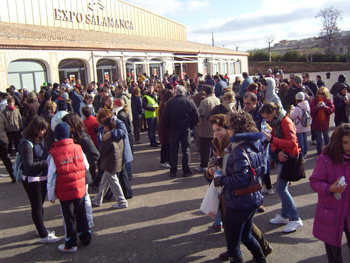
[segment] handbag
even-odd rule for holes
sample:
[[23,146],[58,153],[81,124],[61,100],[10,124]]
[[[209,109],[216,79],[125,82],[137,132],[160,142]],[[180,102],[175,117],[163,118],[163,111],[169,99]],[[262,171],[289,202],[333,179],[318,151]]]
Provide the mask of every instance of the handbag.
[[256,192],[262,189],[262,186],[259,180],[256,175],[256,173],[252,166],[251,165],[250,160],[246,152],[243,147],[239,146],[242,150],[244,155],[247,159],[250,167],[250,169],[252,172],[249,183],[247,187],[242,189],[235,189],[235,194],[236,196],[240,196]]
[[212,218],[215,218],[217,215],[219,207],[220,200],[219,197],[219,193],[220,187],[215,187],[214,182],[214,180],[213,179],[207,191],[200,207],[200,210]]
[[287,153],[285,153],[288,157],[286,161],[282,163],[282,168],[280,176],[281,179],[287,181],[298,181],[301,179],[306,178],[306,174],[305,174],[303,157],[301,153],[299,153],[297,157],[295,157]]

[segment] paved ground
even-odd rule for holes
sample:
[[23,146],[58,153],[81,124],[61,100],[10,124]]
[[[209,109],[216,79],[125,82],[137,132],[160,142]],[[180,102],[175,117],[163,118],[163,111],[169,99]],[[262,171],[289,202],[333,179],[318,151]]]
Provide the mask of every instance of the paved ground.
[[[129,202],[129,208],[117,211],[111,208],[112,202],[104,203],[102,207],[93,209],[95,226],[93,230],[92,244],[88,247],[79,246],[77,254],[63,254],[57,250],[57,244],[43,245],[39,243],[31,217],[29,202],[21,184],[11,184],[9,178],[5,176],[0,177],[0,262],[8,263],[13,262],[172,262],[221,262],[217,258],[218,254],[225,251],[225,241],[223,233],[215,233],[211,227],[213,221],[198,210],[207,188],[203,175],[198,173],[191,177],[185,179],[179,170],[177,178],[169,178],[169,171],[159,167],[159,150],[148,146],[146,133],[142,133],[142,140],[143,144],[135,146],[135,159],[133,163],[134,178],[132,182],[134,192],[134,196]],[[305,226],[294,233],[288,234],[281,233],[283,226],[277,226],[267,223],[280,209],[280,201],[278,195],[266,196],[264,203],[267,212],[261,214],[257,214],[254,220],[256,224],[265,234],[266,238],[271,244],[275,251],[268,257],[268,262],[295,263],[293,262],[312,263],[326,262],[323,243],[312,237],[312,227],[317,195],[310,189],[308,180],[304,179],[292,185],[290,189],[297,205],[300,216]],[[45,202],[45,222],[48,229],[55,230],[58,236],[63,237],[63,227],[58,205]],[[307,177],[311,175],[316,159],[315,146],[309,145],[309,159],[305,162]],[[192,144],[192,168],[199,165],[199,156],[196,150],[195,144]],[[243,245],[242,248],[243,257],[247,261],[253,258]],[[337,79],[338,73],[332,72],[330,84]],[[0,175],[6,172],[1,162],[0,169]],[[276,168],[272,173],[272,183],[276,178]],[[344,258],[348,257],[348,252],[344,250]],[[95,192],[90,192],[93,197]]]

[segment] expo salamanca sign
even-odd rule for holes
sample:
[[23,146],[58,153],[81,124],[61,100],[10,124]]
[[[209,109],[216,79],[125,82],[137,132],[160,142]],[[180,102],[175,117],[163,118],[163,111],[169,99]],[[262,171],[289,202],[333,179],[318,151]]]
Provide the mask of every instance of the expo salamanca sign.
[[[102,26],[118,28],[123,28],[133,30],[134,26],[133,21],[126,20],[120,19],[113,19],[115,18],[101,16],[87,13],[87,14],[82,13],[78,12],[64,10],[54,8],[54,14],[55,20],[67,22],[78,23],[86,23],[86,24]],[[93,11],[96,6],[103,11],[104,7],[100,1],[91,1],[95,3],[89,3],[88,8]]]

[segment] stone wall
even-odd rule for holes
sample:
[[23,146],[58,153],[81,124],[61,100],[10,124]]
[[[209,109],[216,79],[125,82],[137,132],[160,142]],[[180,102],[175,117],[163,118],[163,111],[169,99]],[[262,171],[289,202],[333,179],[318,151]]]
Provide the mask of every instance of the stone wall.
[[283,67],[284,73],[289,73],[312,72],[318,72],[339,71],[350,70],[350,63],[315,62],[314,63],[298,62],[283,62],[253,61],[249,61],[249,74],[252,75],[256,74],[257,70],[260,70],[264,75],[269,68],[273,70],[277,65],[279,68]]

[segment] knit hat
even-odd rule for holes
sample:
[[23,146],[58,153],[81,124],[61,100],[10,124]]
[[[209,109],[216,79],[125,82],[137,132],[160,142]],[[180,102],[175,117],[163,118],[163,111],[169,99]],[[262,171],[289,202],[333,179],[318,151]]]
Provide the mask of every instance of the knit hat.
[[305,94],[302,92],[298,92],[295,97],[297,99],[295,100],[299,100],[303,101],[305,98]]
[[37,96],[35,92],[33,91],[28,94],[28,98],[33,100],[33,99],[37,98]]
[[67,111],[67,105],[65,101],[63,100],[59,100],[57,103],[58,112],[59,111]]
[[69,99],[69,96],[67,92],[63,92],[60,96],[62,99],[67,100]]
[[62,123],[57,124],[54,131],[54,135],[57,140],[62,140],[68,138],[69,138],[70,134],[70,129],[69,125],[65,122],[60,122]]
[[122,107],[122,103],[121,103],[120,99],[116,99],[114,102],[114,105],[118,107]]
[[302,77],[299,75],[295,75],[294,78],[294,82],[298,84],[302,83]]

